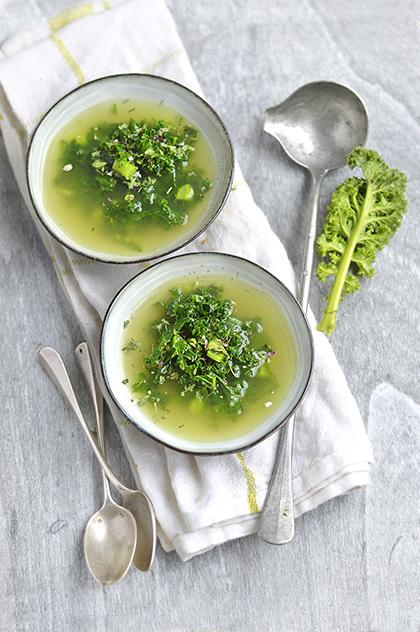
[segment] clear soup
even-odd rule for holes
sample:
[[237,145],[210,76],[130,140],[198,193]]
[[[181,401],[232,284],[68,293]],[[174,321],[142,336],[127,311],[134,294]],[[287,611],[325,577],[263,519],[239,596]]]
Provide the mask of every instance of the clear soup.
[[123,221],[115,214],[110,218],[104,211],[104,206],[112,199],[119,203],[132,194],[118,174],[116,186],[109,194],[97,189],[95,177],[103,175],[92,167],[93,159],[79,164],[77,159],[69,163],[67,159],[69,143],[73,141],[82,145],[96,129],[102,135],[117,125],[134,121],[138,123],[144,121],[151,125],[158,121],[177,128],[191,125],[175,111],[163,104],[126,100],[102,103],[83,112],[61,129],[52,141],[47,153],[43,182],[43,195],[46,210],[59,227],[78,245],[98,252],[123,256],[139,255],[146,256],[164,248],[192,231],[199,220],[211,196],[211,190],[188,199],[189,189],[183,199],[176,199],[174,193],[179,179],[192,178],[192,182],[208,180],[211,186],[215,170],[212,152],[204,136],[197,129],[193,152],[188,161],[173,177],[169,174],[158,177],[155,184],[155,198],[149,206],[151,210],[158,199],[168,198],[175,211],[185,214],[185,222],[168,224],[152,217],[139,219],[139,214]]
[[[155,294],[145,300],[124,324],[120,341],[126,387],[130,392],[131,400],[139,403],[147,417],[175,436],[194,441],[209,442],[232,439],[247,433],[267,419],[279,406],[289,391],[297,372],[297,354],[293,336],[288,323],[278,303],[266,292],[241,280],[235,276],[206,274],[201,276],[178,278],[158,289]],[[193,395],[186,393],[182,394],[182,388],[177,382],[166,380],[159,388],[163,399],[157,406],[143,399],[133,388],[138,379],[138,374],[146,371],[145,358],[151,351],[156,341],[156,334],[151,326],[164,316],[164,308],[161,303],[170,300],[170,288],[181,288],[185,295],[199,287],[208,288],[216,285],[220,290],[220,296],[232,300],[235,305],[233,316],[242,320],[258,320],[263,330],[253,335],[252,344],[256,346],[269,345],[275,353],[254,378],[249,381],[249,387],[243,400],[243,409],[241,414],[215,411],[214,407],[204,400],[198,409]]]

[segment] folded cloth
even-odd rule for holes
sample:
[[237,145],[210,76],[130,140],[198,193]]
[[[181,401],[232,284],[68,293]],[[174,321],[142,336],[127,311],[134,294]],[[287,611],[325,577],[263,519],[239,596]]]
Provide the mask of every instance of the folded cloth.
[[[81,83],[102,76],[126,72],[157,73],[182,83],[199,93],[200,89],[169,12],[162,0],[129,0],[117,2],[89,3],[31,27],[9,39],[1,48],[0,85],[1,131],[19,186],[32,213],[26,185],[24,166],[28,140],[39,118],[56,100]],[[137,481],[149,495],[155,507],[161,544],[166,551],[174,549],[185,560],[220,543],[255,532],[272,470],[278,439],[275,434],[250,450],[234,455],[214,457],[194,457],[166,449],[138,431],[110,404]],[[295,510],[297,516],[328,500],[367,483],[371,450],[359,411],[327,339],[315,330],[315,366],[312,385],[297,416],[293,471]],[[238,167],[228,203],[220,216],[204,234],[185,250],[216,250],[244,256],[263,265],[294,291],[294,275],[284,248],[255,203]],[[73,308],[98,361],[98,343],[101,318],[115,292],[140,269],[138,265],[116,266],[98,263],[76,255],[55,242],[36,220],[37,226]]]

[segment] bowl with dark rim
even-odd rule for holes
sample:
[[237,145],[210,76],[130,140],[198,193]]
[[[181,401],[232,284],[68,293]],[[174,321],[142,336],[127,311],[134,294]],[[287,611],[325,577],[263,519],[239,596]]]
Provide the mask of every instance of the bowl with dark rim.
[[[65,95],[49,109],[38,124],[32,136],[27,155],[27,181],[31,200],[37,216],[49,233],[64,246],[77,253],[106,263],[131,263],[148,261],[173,253],[195,239],[211,224],[223,208],[231,188],[234,168],[234,157],[232,145],[224,123],[212,107],[202,98],[186,87],[174,81],[159,76],[143,74],[122,74],[100,78],[84,84]],[[205,203],[198,216],[181,234],[177,234],[172,240],[165,235],[155,248],[131,254],[117,254],[82,245],[64,229],[49,213],[44,200],[46,159],[51,143],[68,124],[94,107],[104,103],[121,102],[128,99],[138,102],[162,105],[180,115],[200,132],[210,152],[214,166],[211,190],[205,195]]]
[[[279,428],[293,414],[305,395],[312,374],[314,350],[311,331],[305,315],[296,299],[283,283],[265,269],[246,259],[227,254],[202,252],[177,255],[154,264],[134,277],[116,294],[107,311],[102,327],[100,347],[101,365],[105,383],[112,398],[120,410],[136,427],[162,444],[178,451],[199,455],[211,455],[224,454],[246,449],[258,443]],[[177,436],[150,418],[136,402],[126,383],[122,349],[125,324],[131,319],[134,313],[147,303],[160,287],[168,287],[172,280],[205,278],[207,274],[212,278],[216,275],[240,280],[266,294],[273,300],[287,323],[288,329],[296,355],[296,363],[286,392],[279,404],[275,406],[261,423],[257,422],[253,428],[242,435],[227,440],[203,441],[192,440]]]

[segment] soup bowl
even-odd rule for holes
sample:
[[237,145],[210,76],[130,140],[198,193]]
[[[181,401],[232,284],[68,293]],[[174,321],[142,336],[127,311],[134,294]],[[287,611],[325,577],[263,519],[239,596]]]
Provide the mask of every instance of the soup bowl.
[[[305,394],[311,377],[314,351],[311,331],[305,316],[297,301],[285,285],[265,269],[246,259],[231,255],[218,253],[192,253],[179,255],[160,261],[143,271],[127,283],[112,300],[104,319],[101,336],[101,365],[105,383],[113,399],[123,414],[142,431],[166,446],[179,451],[199,455],[213,455],[234,452],[251,447],[279,428],[295,411]],[[286,389],[280,400],[265,402],[265,409],[261,419],[257,416],[247,428],[237,436],[215,437],[210,440],[192,439],[173,432],[148,414],[139,404],[127,384],[128,380],[124,363],[124,331],[134,314],[141,316],[147,309],[147,304],[156,304],[156,295],[160,288],[168,288],[182,279],[197,285],[207,278],[212,282],[215,277],[246,285],[261,297],[266,296],[286,325],[288,340],[296,361],[291,365]],[[259,300],[251,295],[246,309],[254,310],[258,316]],[[281,331],[274,331],[274,345],[281,349]],[[148,327],[150,323],[145,321],[141,326]],[[216,422],[218,413],[214,412]]]
[[[192,241],[211,224],[223,207],[230,191],[234,167],[234,159],[232,145],[224,124],[213,108],[203,99],[183,85],[158,76],[142,74],[125,74],[105,77],[84,84],[63,97],[44,115],[33,134],[27,156],[27,180],[30,196],[38,218],[55,239],[71,250],[96,260],[112,263],[129,263],[147,261],[172,253]],[[153,245],[136,252],[118,252],[118,244],[112,251],[92,245],[93,237],[89,237],[85,232],[95,229],[88,226],[78,227],[79,239],[72,235],[67,225],[57,219],[57,213],[46,202],[45,195],[49,190],[46,183],[46,171],[51,163],[49,151],[62,131],[74,121],[85,120],[92,108],[127,102],[128,101],[149,107],[154,106],[179,115],[197,129],[213,166],[212,187],[205,195],[196,218],[184,226],[170,226],[158,234]],[[141,120],[141,108],[137,107],[136,120]],[[63,166],[63,171],[72,171],[72,164]],[[91,178],[96,178],[93,170]]]

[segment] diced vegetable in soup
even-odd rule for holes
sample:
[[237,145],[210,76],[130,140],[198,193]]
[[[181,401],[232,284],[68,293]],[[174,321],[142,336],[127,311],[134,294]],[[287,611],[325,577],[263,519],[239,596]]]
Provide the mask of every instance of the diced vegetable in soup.
[[62,129],[52,142],[47,155],[44,180],[44,201],[48,213],[69,237],[82,247],[106,253],[122,255],[149,254],[180,238],[195,227],[209,198],[214,168],[211,152],[202,134],[186,120],[164,105],[126,100],[118,103],[105,103],[86,111]]
[[123,324],[121,350],[125,375],[124,382],[131,393],[131,397],[144,411],[147,416],[172,434],[189,440],[206,441],[224,440],[245,434],[270,416],[287,394],[296,372],[296,352],[292,335],[286,319],[279,306],[271,296],[258,288],[230,276],[203,275],[192,281],[190,277],[177,279],[143,302],[132,316]]

